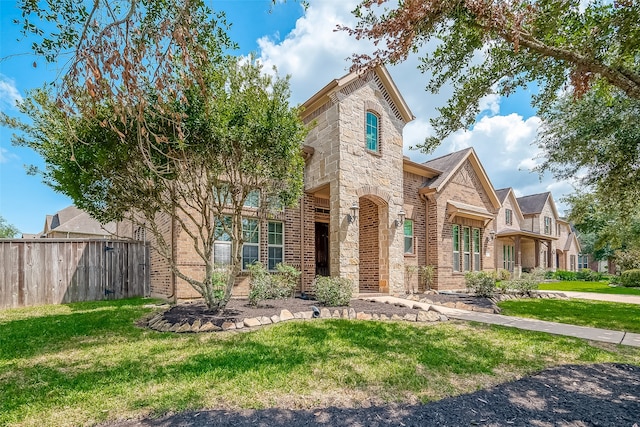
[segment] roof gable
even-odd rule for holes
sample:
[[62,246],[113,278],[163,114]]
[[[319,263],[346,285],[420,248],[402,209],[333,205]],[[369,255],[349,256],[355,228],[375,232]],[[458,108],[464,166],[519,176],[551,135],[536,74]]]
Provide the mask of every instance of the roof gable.
[[440,192],[443,188],[463,165],[467,161],[469,161],[487,194],[494,208],[498,209],[501,207],[501,203],[492,185],[473,148],[469,148],[446,155],[423,163],[423,165],[431,169],[442,172],[438,176],[426,181],[424,186],[420,191],[421,194],[427,194]]
[[514,191],[512,187],[496,190],[496,193],[502,205],[504,206],[506,201],[509,200],[511,206],[519,220],[520,223],[524,220],[524,216],[522,212]]
[[372,69],[364,72],[352,72],[338,79],[334,79],[323,88],[302,104],[303,110],[300,117],[304,119],[322,106],[331,101],[331,96],[344,88],[358,79],[368,80],[373,78],[377,83],[379,88],[385,100],[387,101],[397,117],[407,123],[411,121],[415,118],[384,65],[379,65]]

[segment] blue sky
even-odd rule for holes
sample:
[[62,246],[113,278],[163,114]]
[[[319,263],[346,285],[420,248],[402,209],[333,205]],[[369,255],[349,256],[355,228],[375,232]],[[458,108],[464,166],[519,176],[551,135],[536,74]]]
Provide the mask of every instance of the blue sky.
[[[292,104],[302,103],[330,81],[345,74],[349,66],[347,59],[352,53],[371,50],[370,42],[354,40],[344,33],[334,31],[336,24],[352,25],[356,22],[350,12],[357,5],[355,0],[311,0],[307,11],[293,0],[271,6],[271,0],[215,0],[208,2],[215,10],[224,10],[231,25],[230,35],[240,46],[239,54],[256,53],[267,66],[276,65],[280,74],[291,74]],[[404,63],[388,69],[417,119],[404,128],[405,152],[416,162],[471,146],[476,150],[495,188],[514,187],[517,196],[552,191],[562,213],[564,206],[558,199],[572,191],[570,183],[553,181],[549,176],[541,177],[529,171],[538,161],[538,149],[532,144],[540,121],[531,108],[529,94],[522,91],[508,98],[489,97],[483,102],[484,110],[472,129],[451,135],[430,157],[408,149],[420,142],[432,132],[428,119],[437,115],[436,107],[443,106],[450,93],[445,89],[435,96],[424,90],[429,77],[417,70],[418,56],[412,56]],[[0,215],[24,233],[35,233],[42,230],[46,214],[52,214],[73,202],[44,184],[38,176],[27,176],[24,165],[43,165],[42,160],[29,149],[11,146],[11,129],[0,128]],[[26,96],[28,90],[39,87],[55,78],[59,69],[30,55],[30,40],[20,40],[19,27],[11,22],[20,15],[14,1],[0,0],[0,109],[10,115],[18,115],[14,107],[15,100]],[[33,61],[38,61],[38,67],[33,67]]]

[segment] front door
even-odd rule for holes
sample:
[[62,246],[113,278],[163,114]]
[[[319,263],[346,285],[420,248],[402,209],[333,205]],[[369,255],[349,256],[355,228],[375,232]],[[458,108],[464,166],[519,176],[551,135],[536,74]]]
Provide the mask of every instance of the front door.
[[316,276],[330,276],[329,261],[329,224],[317,222],[315,225],[315,237],[316,259]]

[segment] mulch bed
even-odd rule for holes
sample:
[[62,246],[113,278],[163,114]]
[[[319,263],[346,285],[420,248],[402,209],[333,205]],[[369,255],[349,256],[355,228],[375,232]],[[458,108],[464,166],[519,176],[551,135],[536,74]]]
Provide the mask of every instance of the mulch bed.
[[528,426],[553,427],[620,426],[637,427],[640,423],[640,367],[621,364],[598,364],[594,365],[568,365],[549,368],[535,375],[475,392],[422,405],[411,405],[403,404],[352,408],[332,407],[298,410],[275,408],[255,410],[211,410],[182,413],[162,418],[122,421],[103,424],[102,427],[160,427],[177,426],[200,427],[209,426],[230,427],[261,426],[268,427],[280,425],[301,426],[368,426],[372,427],[391,426]]
[[[314,306],[320,309],[324,307],[318,301],[299,298],[290,298],[278,300],[270,300],[263,302],[256,307],[250,305],[247,299],[232,299],[222,312],[216,313],[209,311],[203,302],[190,302],[177,305],[164,312],[163,317],[168,323],[179,324],[187,322],[191,324],[199,319],[203,323],[210,322],[219,327],[225,322],[238,322],[247,318],[270,317],[274,315],[279,315],[282,310],[288,310],[292,313],[312,311]],[[357,312],[384,314],[390,317],[395,314],[402,317],[406,314],[417,314],[420,310],[397,305],[353,299],[347,308],[352,308]],[[457,294],[420,294],[413,297],[417,299],[427,298],[437,304],[442,304],[448,302],[463,302],[470,305],[477,305],[483,307],[491,307],[493,303],[489,299]],[[341,310],[347,307],[328,307],[332,312],[337,309]]]

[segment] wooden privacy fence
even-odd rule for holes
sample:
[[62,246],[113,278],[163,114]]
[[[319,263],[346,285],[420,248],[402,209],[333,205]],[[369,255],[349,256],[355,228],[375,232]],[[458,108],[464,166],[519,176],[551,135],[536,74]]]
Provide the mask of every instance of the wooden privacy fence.
[[136,296],[145,296],[149,294],[149,243],[134,241],[84,239],[0,239],[0,309],[38,305],[125,298]]

